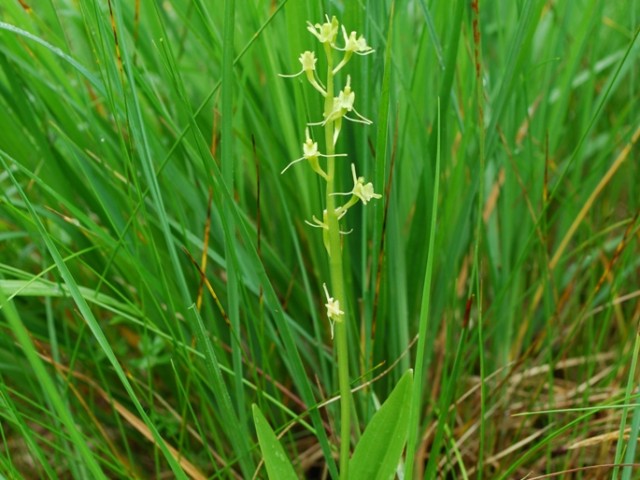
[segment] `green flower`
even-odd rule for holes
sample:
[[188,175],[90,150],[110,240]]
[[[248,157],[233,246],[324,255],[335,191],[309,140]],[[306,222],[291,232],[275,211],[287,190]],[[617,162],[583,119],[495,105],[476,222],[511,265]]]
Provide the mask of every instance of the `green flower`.
[[375,51],[368,45],[363,35],[357,36],[357,32],[353,31],[348,35],[343,24],[342,29],[345,44],[344,48],[335,47],[337,50],[344,51],[345,55],[341,61],[333,70],[334,75],[349,61],[353,53],[360,55],[367,55]]
[[334,15],[330,21],[329,18],[326,14],[325,17],[327,21],[322,24],[316,23],[314,26],[311,22],[307,22],[307,28],[321,43],[326,44],[333,46],[338,32],[339,24],[337,19]]
[[333,320],[337,319],[345,313],[340,308],[339,301],[330,296],[325,283],[323,286],[327,300],[327,302],[325,305],[327,309],[327,317]]
[[326,179],[327,175],[319,164],[319,157],[329,157],[348,156],[345,154],[339,154],[329,155],[321,154],[318,149],[318,143],[313,141],[310,137],[308,128],[305,129],[306,141],[302,144],[303,152],[303,156],[290,162],[281,172],[281,174],[285,173],[291,166],[303,160],[307,160],[312,169],[321,176]]
[[[350,85],[351,77],[347,75],[347,82],[345,86],[334,99],[332,111],[329,113],[321,124],[323,125],[330,121],[334,121],[339,120],[344,117],[351,121],[366,124],[372,124],[373,122],[360,114],[354,109],[355,94]],[[345,115],[352,112],[355,114],[357,118],[352,118]]]
[[[350,121],[369,125],[374,123],[357,112],[353,106],[355,99],[355,93],[351,88],[350,84],[351,78],[347,75],[347,83],[343,90],[340,91],[338,96],[333,98],[332,108],[328,115],[324,114],[325,119],[321,122],[308,123],[308,125],[316,126],[319,125],[324,126],[329,122],[334,122],[334,129],[333,144],[336,144],[340,132],[343,117]],[[346,115],[352,112],[355,114],[355,118]]]
[[327,288],[325,283],[323,283],[323,288],[328,302],[324,305],[327,309],[327,316],[330,321],[331,331],[331,337],[333,340],[334,332],[334,322],[342,320],[344,313],[340,308],[339,300],[335,300],[334,298],[330,296]]
[[378,199],[383,196],[374,192],[374,188],[371,182],[365,184],[364,181],[365,181],[364,177],[356,177],[355,167],[352,163],[352,170],[354,181],[354,187],[352,191],[353,195],[358,198],[362,201],[363,205],[365,205],[372,199]]
[[345,46],[341,51],[349,52],[353,52],[362,55],[366,55],[374,52],[375,50],[368,46],[366,41],[363,35],[357,38],[357,33],[353,30],[348,37],[344,24],[342,27],[343,35],[345,42]]
[[373,199],[378,199],[382,197],[382,194],[375,193],[373,185],[371,182],[365,184],[365,180],[364,177],[357,177],[355,166],[352,162],[351,167],[354,184],[352,191],[343,193],[335,193],[332,195],[351,195],[352,197],[346,204],[338,208],[342,208],[345,211],[352,206],[359,200],[365,205]]
[[[329,230],[327,215],[327,211],[325,208],[323,211],[323,221],[319,220],[314,214],[312,217],[313,222],[305,221],[308,225],[317,228],[321,228],[327,231]],[[343,207],[336,207],[335,211],[338,221],[342,219],[347,212],[347,210]],[[341,231],[340,234],[347,234],[351,232],[345,232]]]
[[[331,255],[329,235],[329,227],[327,210],[325,208],[323,211],[323,218],[321,222],[314,214],[312,217],[313,222],[305,221],[306,224],[310,226],[315,228],[319,228],[323,229],[323,241],[326,251]],[[339,222],[347,213],[347,209],[342,206],[335,209],[335,214]],[[346,235],[352,232],[350,231],[343,231],[339,230],[340,235]]]
[[326,92],[321,83],[317,80],[315,75],[317,59],[313,51],[305,51],[300,55],[299,60],[302,65],[302,69],[298,73],[292,74],[279,74],[280,77],[289,78],[296,77],[304,73],[310,84],[324,96],[326,96]]
[[312,51],[305,51],[300,55],[299,60],[303,67],[303,71],[307,72],[307,73],[315,71],[315,66],[317,62],[317,58],[315,57],[315,53]]

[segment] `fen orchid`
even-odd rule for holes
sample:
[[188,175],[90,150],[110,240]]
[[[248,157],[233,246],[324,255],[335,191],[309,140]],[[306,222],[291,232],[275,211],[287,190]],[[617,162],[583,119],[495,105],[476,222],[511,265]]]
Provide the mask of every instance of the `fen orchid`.
[[[344,312],[340,305],[346,305],[344,274],[342,260],[342,235],[349,233],[341,230],[340,225],[349,208],[359,201],[365,205],[373,199],[382,198],[375,192],[372,182],[365,183],[365,178],[357,176],[354,164],[352,170],[354,185],[349,193],[336,193],[337,167],[336,157],[347,156],[336,152],[336,146],[340,135],[343,118],[367,126],[373,122],[357,112],[354,107],[356,95],[351,86],[351,76],[347,75],[343,89],[336,88],[335,75],[348,64],[354,53],[363,56],[374,52],[363,36],[354,32],[348,33],[346,28],[342,26],[344,47],[336,46],[336,39],[341,26],[336,17],[325,16],[326,22],[313,24],[307,21],[307,29],[322,45],[326,58],[326,78],[318,76],[316,54],[311,51],[304,51],[299,58],[302,68],[296,75],[280,75],[286,77],[296,77],[304,74],[312,87],[323,96],[324,109],[322,121],[308,124],[305,133],[305,141],[302,145],[303,156],[289,163],[283,170],[282,174],[296,163],[306,160],[312,170],[325,181],[325,206],[321,220],[312,215],[312,221],[305,221],[308,225],[322,230],[323,242],[328,255],[332,295],[324,282],[326,312],[330,325],[331,339],[335,341],[341,402],[340,463],[341,478],[345,478],[349,469],[351,428],[350,423],[351,398],[350,391],[347,331],[348,309]],[[323,127],[325,152],[321,154],[318,145],[311,137],[309,127]],[[351,195],[345,205],[337,205],[336,195]],[[341,52],[342,59],[336,64],[336,52]],[[319,164],[323,156],[323,167]]]

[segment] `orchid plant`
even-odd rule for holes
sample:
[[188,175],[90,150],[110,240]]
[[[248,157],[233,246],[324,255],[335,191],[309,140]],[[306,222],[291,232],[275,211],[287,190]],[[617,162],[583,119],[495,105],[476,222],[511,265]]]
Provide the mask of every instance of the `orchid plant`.
[[[350,400],[347,329],[345,323],[348,310],[344,292],[344,277],[340,236],[348,232],[340,230],[340,223],[350,209],[360,200],[365,206],[370,200],[381,198],[380,194],[375,193],[373,185],[357,175],[355,165],[351,163],[354,185],[351,191],[344,193],[336,192],[335,178],[336,158],[347,156],[335,151],[340,134],[343,120],[369,125],[373,122],[357,112],[354,106],[356,95],[351,86],[351,77],[347,75],[345,84],[336,96],[334,78],[348,63],[354,54],[367,55],[374,52],[363,37],[354,31],[349,34],[342,24],[343,46],[336,44],[340,25],[335,16],[330,19],[326,15],[326,22],[313,24],[308,21],[307,29],[322,44],[327,63],[326,81],[321,81],[316,70],[317,58],[313,51],[304,51],[299,58],[302,68],[297,74],[282,76],[291,77],[304,75],[312,87],[324,97],[323,120],[306,125],[305,131],[306,139],[302,146],[303,156],[291,162],[283,171],[303,160],[326,182],[326,205],[321,220],[314,216],[308,224],[322,229],[324,244],[329,257],[331,294],[325,282],[323,286],[327,302],[325,306],[332,339],[334,339],[338,366],[341,405],[340,472],[347,472],[350,453],[351,424],[350,419],[351,408]],[[319,127],[324,129],[325,154],[318,151],[318,143],[311,139],[309,127]],[[349,200],[340,206],[335,203],[338,195],[350,196]],[[335,52],[341,53],[342,57],[334,67]],[[326,160],[326,169],[320,165],[320,157]],[[342,479],[347,473],[341,473]]]
[[[323,283],[327,319],[337,358],[340,400],[340,480],[346,479],[350,470],[355,474],[359,469],[350,464],[351,450],[351,397],[349,371],[347,330],[348,303],[345,297],[341,236],[350,232],[341,230],[340,225],[350,208],[360,202],[364,205],[375,199],[381,198],[380,194],[375,192],[373,184],[357,174],[355,164],[351,163],[353,186],[349,192],[336,192],[336,160],[340,157],[347,157],[346,153],[335,153],[344,120],[370,126],[373,122],[355,110],[356,95],[351,86],[351,77],[347,74],[345,84],[336,94],[335,77],[352,59],[354,55],[368,55],[374,52],[363,36],[354,31],[348,33],[344,25],[340,26],[336,17],[326,17],[326,22],[313,24],[307,21],[307,29],[321,43],[326,59],[327,69],[325,78],[321,79],[316,68],[318,60],[314,51],[305,51],[298,57],[302,69],[297,73],[279,75],[288,78],[303,76],[308,82],[324,99],[324,108],[322,120],[304,125],[305,139],[302,145],[302,156],[292,161],[282,170],[282,174],[296,164],[305,163],[325,181],[325,207],[320,219],[313,214],[310,221],[305,221],[309,226],[321,229],[330,267],[330,281]],[[318,143],[311,135],[313,127],[324,130],[324,154],[320,150]],[[274,446],[264,446],[262,438],[274,438],[262,431],[261,444],[264,453]],[[344,45],[338,45],[338,34],[341,26]],[[341,206],[336,199],[341,196],[350,197]],[[358,458],[357,447],[351,462]],[[372,462],[364,461],[363,465],[370,466]],[[265,460],[269,470],[269,462],[265,454]],[[256,421],[257,426],[265,423]]]

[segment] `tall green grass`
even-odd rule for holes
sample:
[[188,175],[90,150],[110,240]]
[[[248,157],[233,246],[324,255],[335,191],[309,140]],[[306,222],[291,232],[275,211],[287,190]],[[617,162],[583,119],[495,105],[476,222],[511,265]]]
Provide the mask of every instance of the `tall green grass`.
[[[2,1],[0,17],[0,474],[8,478],[266,478],[250,411],[256,402],[274,427],[301,477],[337,475],[338,380],[321,285],[329,274],[321,236],[303,222],[322,210],[324,192],[314,173],[301,168],[279,173],[299,153],[305,135],[302,120],[319,121],[323,105],[306,83],[276,76],[296,70],[298,54],[314,45],[304,23],[334,13],[348,29],[363,32],[377,53],[361,58],[351,74],[359,112],[375,121],[369,128],[345,126],[339,145],[384,198],[349,215],[345,257],[347,305],[355,418],[363,428],[407,369],[417,368],[406,475],[421,478],[529,478],[555,474],[564,478],[640,478],[636,442],[639,426],[637,357],[640,285],[640,146],[640,3],[636,0],[504,0],[472,2],[396,1],[117,1]],[[349,164],[338,161],[340,192],[351,185]]]

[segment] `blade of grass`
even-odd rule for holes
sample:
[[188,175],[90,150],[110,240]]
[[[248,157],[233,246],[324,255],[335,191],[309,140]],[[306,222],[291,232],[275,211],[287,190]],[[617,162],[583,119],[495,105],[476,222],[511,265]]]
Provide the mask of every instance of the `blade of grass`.
[[[612,473],[612,479],[617,480],[619,473],[619,468],[617,464],[622,463],[624,448],[626,445],[626,453],[624,456],[624,463],[632,463],[634,459],[638,436],[638,430],[640,426],[640,408],[637,406],[633,407],[633,415],[631,431],[628,442],[625,442],[625,436],[626,422],[628,414],[628,409],[625,405],[623,409],[620,422],[619,433],[614,460],[615,466]],[[627,405],[631,403],[632,392],[634,387],[637,383],[635,379],[637,371],[638,356],[640,352],[640,333],[636,332],[633,352],[630,365],[627,382],[625,389],[624,404]],[[629,480],[632,472],[632,468],[624,467],[622,474],[622,480]]]
[[[416,351],[414,388],[410,406],[410,429],[407,443],[406,466],[407,464],[406,478],[409,480],[413,479],[415,468],[414,461],[416,453],[418,436],[421,430],[420,415],[422,408],[423,389],[427,386],[424,380],[426,371],[425,360],[425,354],[428,340],[427,335],[430,315],[431,297],[431,286],[433,274],[433,266],[435,253],[434,248],[438,215],[438,199],[440,180],[440,142],[438,139],[437,148],[431,219],[428,244],[427,262],[424,275],[422,297],[419,322],[418,343]],[[437,131],[440,132],[440,104],[438,98],[437,123]]]
[[[198,338],[198,342],[201,346],[207,367],[212,383],[212,387],[220,406],[222,417],[228,422],[235,426],[239,426],[239,420],[232,403],[231,397],[222,377],[221,370],[212,345],[199,312],[195,305],[192,305],[191,309],[194,319],[194,329]],[[246,478],[252,474],[253,470],[250,463],[246,457],[249,451],[248,437],[243,434],[243,429],[232,429],[231,441],[234,447],[236,454],[240,456],[240,465]]]
[[[390,128],[389,119],[391,82],[393,69],[392,64],[393,27],[395,12],[395,1],[392,1],[389,17],[384,58],[384,67],[377,120],[374,175],[375,179],[374,184],[380,188],[385,185],[389,167],[389,142]],[[375,288],[369,288],[366,305],[364,332],[364,353],[365,365],[364,372],[373,368],[370,364],[374,347],[372,337],[376,327],[376,305],[380,300],[380,292],[375,291]],[[376,202],[373,206],[374,212],[372,244],[376,250],[371,259],[371,271],[376,277],[372,279],[371,285],[376,285],[382,268],[380,264],[382,261],[379,257],[383,256],[383,231],[384,205],[380,202]],[[390,198],[385,198],[384,203],[389,202]],[[358,338],[357,334],[352,336]]]

